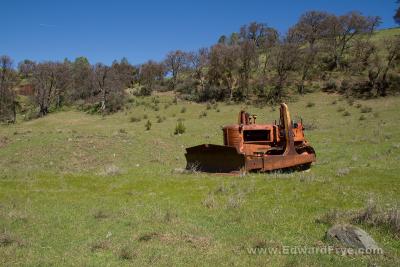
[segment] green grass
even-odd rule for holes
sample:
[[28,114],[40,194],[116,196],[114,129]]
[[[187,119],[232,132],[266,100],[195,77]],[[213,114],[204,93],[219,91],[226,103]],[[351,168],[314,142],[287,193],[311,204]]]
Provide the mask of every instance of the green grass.
[[[219,112],[204,105],[178,101],[177,105],[164,105],[172,102],[173,98],[167,95],[161,96],[158,112],[147,105],[135,105],[122,112],[104,117],[69,111],[52,114],[44,118],[8,126],[0,126],[0,236],[9,236],[12,244],[0,245],[0,265],[48,266],[68,265],[87,266],[110,265],[159,265],[168,266],[231,265],[238,266],[253,265],[290,266],[294,265],[323,266],[363,266],[375,263],[381,266],[398,266],[400,262],[400,241],[387,229],[362,225],[385,251],[385,256],[293,255],[250,255],[246,250],[264,243],[270,246],[299,246],[314,247],[325,242],[324,235],[329,226],[315,221],[331,210],[354,211],[363,207],[372,198],[380,207],[398,207],[400,197],[399,162],[400,156],[399,97],[383,98],[371,100],[358,100],[351,106],[337,95],[314,93],[288,104],[292,116],[314,126],[305,134],[316,150],[318,161],[309,172],[252,174],[242,177],[176,173],[173,169],[185,167],[184,151],[186,147],[204,143],[222,144],[222,135],[220,126],[236,122],[238,112],[244,105],[218,104]],[[258,108],[246,106],[249,111],[258,115],[258,122],[269,122],[279,118],[278,109],[272,112],[270,107]],[[179,118],[187,128],[183,135],[175,135],[174,131]],[[372,108],[371,112],[361,114],[366,118],[360,121],[361,112],[357,104]],[[350,116],[344,116],[336,109],[343,106]],[[145,125],[149,119],[153,126],[146,132]],[[143,118],[146,113],[148,118],[132,122],[131,117]],[[206,111],[208,116],[199,119],[199,114]],[[139,102],[150,103],[150,98],[143,98]],[[157,124],[157,116],[167,118]],[[308,108],[307,103],[316,103]]]

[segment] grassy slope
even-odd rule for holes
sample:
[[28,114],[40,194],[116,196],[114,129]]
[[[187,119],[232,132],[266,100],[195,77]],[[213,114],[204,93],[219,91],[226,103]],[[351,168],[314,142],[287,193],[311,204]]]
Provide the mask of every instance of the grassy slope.
[[[331,209],[353,210],[363,207],[370,198],[382,206],[394,206],[399,204],[400,197],[399,164],[400,116],[398,109],[400,98],[396,97],[356,102],[373,108],[373,112],[365,114],[366,120],[360,121],[360,110],[344,101],[331,104],[339,96],[313,93],[289,105],[292,115],[300,114],[306,122],[315,124],[318,128],[306,133],[317,151],[318,161],[309,172],[300,172],[289,174],[253,174],[243,177],[217,176],[202,174],[175,174],[171,170],[185,166],[184,147],[203,143],[222,143],[220,125],[235,122],[240,106],[219,104],[220,113],[213,109],[207,111],[207,118],[198,119],[200,112],[207,109],[203,104],[179,103],[165,109],[164,104],[173,101],[169,96],[161,97],[160,111],[156,112],[142,105],[105,118],[72,111],[56,113],[41,119],[0,127],[0,227],[20,243],[0,247],[0,265],[97,265],[101,264],[170,265],[275,265],[363,265],[376,262],[380,265],[400,265],[400,241],[385,229],[363,226],[385,250],[386,256],[288,255],[249,255],[246,249],[264,241],[271,246],[315,246],[322,241],[328,226],[314,221]],[[259,120],[270,122],[278,118],[278,111],[248,107],[248,110],[259,115]],[[130,122],[131,116],[143,116],[146,112],[154,127],[147,133],[144,128],[145,120],[134,123]],[[188,131],[179,137],[172,134],[178,118],[183,118]],[[117,166],[122,174],[112,176],[103,174],[105,166]],[[336,110],[342,106],[352,114],[346,117]],[[156,114],[167,117],[165,122],[156,123]],[[156,232],[149,241],[139,241],[142,237]],[[305,108],[307,101],[316,103],[315,107]],[[179,113],[183,105],[187,108],[187,113]]]

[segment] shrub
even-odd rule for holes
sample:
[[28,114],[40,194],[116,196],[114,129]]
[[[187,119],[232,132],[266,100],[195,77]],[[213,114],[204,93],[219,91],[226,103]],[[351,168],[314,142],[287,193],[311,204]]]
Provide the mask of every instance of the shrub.
[[366,117],[363,115],[362,114],[359,118],[360,121],[365,120],[366,120]]
[[343,113],[343,116],[347,117],[345,116],[349,116],[352,114],[350,112],[346,111]]
[[141,118],[140,117],[136,117],[134,116],[130,118],[130,122],[140,122],[141,120]]
[[333,105],[337,104],[337,101],[335,100],[330,103]]
[[354,99],[352,98],[348,98],[347,101],[350,106],[352,106],[354,103]]
[[372,112],[372,108],[370,107],[362,107],[361,109],[361,113],[368,113]]
[[182,121],[178,121],[177,125],[176,125],[174,133],[175,135],[179,134],[183,134],[186,130],[186,128],[183,123]]
[[210,110],[212,107],[213,106],[209,103],[207,103],[206,108],[208,110]]
[[315,105],[316,104],[312,102],[308,102],[306,105],[307,108],[314,107]]
[[337,90],[337,86],[336,81],[335,81],[331,79],[331,80],[328,81],[324,83],[322,90],[325,92],[332,92]]
[[166,120],[166,117],[164,116],[160,117],[162,116],[157,116],[157,123],[160,123]]
[[186,111],[186,107],[182,107],[180,112],[183,113],[187,112]]
[[146,130],[149,131],[150,130],[152,125],[150,121],[151,120],[148,120],[145,125]]
[[202,111],[199,116],[199,118],[202,118],[207,116],[207,112],[206,111]]
[[358,104],[357,103],[355,107],[359,109],[360,108],[363,106],[359,103]]
[[346,110],[342,107],[339,107],[337,110],[337,112],[342,112]]
[[143,119],[148,119],[148,115],[146,113],[143,117]]

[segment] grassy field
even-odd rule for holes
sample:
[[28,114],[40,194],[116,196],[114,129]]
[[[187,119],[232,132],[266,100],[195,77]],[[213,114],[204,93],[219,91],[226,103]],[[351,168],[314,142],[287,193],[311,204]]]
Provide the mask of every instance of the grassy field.
[[[217,266],[223,265],[288,266],[365,266],[372,263],[381,266],[400,266],[400,240],[386,227],[358,225],[369,233],[384,250],[385,255],[254,255],[248,252],[248,248],[293,246],[314,247],[329,244],[323,237],[330,224],[317,221],[332,210],[344,212],[355,212],[363,208],[369,200],[384,209],[399,207],[400,195],[399,163],[400,157],[400,97],[394,97],[369,100],[357,100],[351,105],[336,95],[313,93],[300,98],[288,106],[293,117],[302,117],[308,128],[306,135],[316,150],[318,162],[308,172],[253,174],[243,176],[221,176],[198,173],[182,174],[174,170],[185,166],[184,152],[186,147],[203,143],[222,143],[221,125],[235,122],[240,108],[245,108],[252,113],[258,114],[259,121],[271,122],[278,118],[278,109],[219,103],[216,107],[179,101],[174,105],[172,96],[165,95],[154,98],[137,98],[126,111],[105,117],[69,110],[51,114],[44,118],[0,127],[0,265],[47,266],[69,265],[88,266],[110,265]],[[182,119],[187,131],[181,135],[173,135],[178,119]],[[150,130],[146,132],[145,125],[149,119],[152,125]]]

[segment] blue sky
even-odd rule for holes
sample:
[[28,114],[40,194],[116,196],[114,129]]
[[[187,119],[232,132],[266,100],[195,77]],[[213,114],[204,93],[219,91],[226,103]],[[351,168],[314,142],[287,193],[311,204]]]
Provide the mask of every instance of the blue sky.
[[142,1],[125,1],[119,0],[99,1],[55,1],[13,1],[1,0],[0,5],[1,22],[0,43],[0,54],[7,54],[17,62],[26,58],[37,60],[61,60],[67,57],[71,59],[80,56],[86,56],[91,63],[102,62],[109,64],[114,59],[119,59],[125,56],[132,64],[138,64],[150,59],[161,60],[169,50],[180,49],[188,51],[211,45],[223,34],[228,34],[239,29],[241,25],[254,21],[264,22],[284,33],[290,26],[294,24],[302,13],[309,10],[323,10],[337,14],[341,14],[354,10],[360,11],[365,15],[379,15],[383,21],[381,28],[396,27],[392,18],[397,5],[395,0],[284,0],[277,1],[247,0],[210,0],[194,1],[184,0],[156,1],[152,0]]

